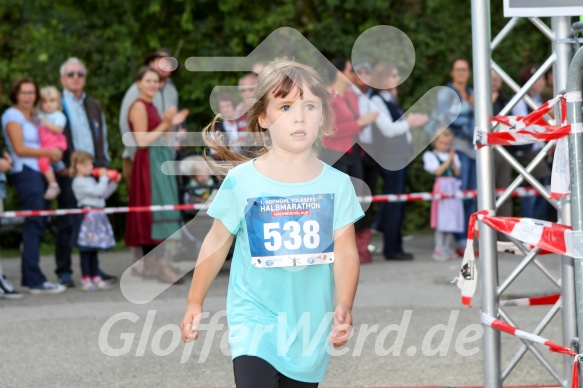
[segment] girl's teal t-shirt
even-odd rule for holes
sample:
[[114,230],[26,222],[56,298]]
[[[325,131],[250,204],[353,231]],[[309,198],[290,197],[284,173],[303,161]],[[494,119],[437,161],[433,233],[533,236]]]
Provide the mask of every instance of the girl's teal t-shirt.
[[300,183],[284,183],[273,180],[259,173],[251,161],[233,168],[228,174],[208,209],[208,214],[222,222],[230,232],[236,235],[236,244],[231,265],[227,304],[227,317],[229,328],[229,344],[233,358],[244,355],[257,356],[267,361],[285,376],[302,382],[322,382],[330,359],[327,349],[331,346],[327,339],[333,322],[334,303],[333,250],[333,231],[359,220],[364,214],[356,196],[351,180],[347,175],[323,163],[323,170],[315,179]]

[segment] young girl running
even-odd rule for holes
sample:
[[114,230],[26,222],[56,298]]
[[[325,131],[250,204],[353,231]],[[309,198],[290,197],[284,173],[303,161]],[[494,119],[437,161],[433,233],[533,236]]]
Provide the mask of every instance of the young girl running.
[[[112,228],[105,213],[89,213],[75,218],[75,229],[73,235],[73,245],[79,247],[82,277],[82,289],[86,291],[94,291],[111,288],[110,284],[102,280],[99,274],[98,251],[112,248],[115,244]],[[106,199],[116,190],[118,184],[109,180],[107,169],[103,168],[99,169],[99,178],[98,182],[91,176],[94,170],[93,157],[88,153],[81,151],[76,151],[71,156],[71,174],[74,178],[72,184],[72,189],[79,207],[85,207],[104,208]]]
[[329,104],[331,97],[321,78],[312,68],[284,59],[277,59],[266,67],[260,75],[249,115],[248,131],[264,146],[252,160],[223,147],[215,135],[211,137],[217,118],[205,130],[205,141],[226,163],[243,162],[230,170],[207,212],[215,220],[202,245],[188,298],[187,310],[181,325],[185,343],[196,339],[205,297],[212,281],[220,270],[235,235],[236,244],[231,266],[227,303],[227,315],[230,333],[229,342],[233,360],[235,381],[238,388],[277,387],[316,387],[324,379],[329,360],[329,346],[338,347],[345,344],[352,327],[351,311],[358,281],[359,263],[353,224],[364,215],[349,177],[318,160],[313,144],[324,135],[331,133],[333,116]]
[[[433,192],[451,195],[459,191],[461,187],[461,181],[457,178],[460,174],[460,161],[455,151],[451,146],[453,135],[450,129],[446,128],[433,142],[433,151],[426,151],[423,156],[424,170],[436,176]],[[445,261],[458,257],[450,246],[452,233],[464,231],[463,203],[459,197],[432,201],[430,226],[435,229],[435,248],[432,257],[437,261]]]

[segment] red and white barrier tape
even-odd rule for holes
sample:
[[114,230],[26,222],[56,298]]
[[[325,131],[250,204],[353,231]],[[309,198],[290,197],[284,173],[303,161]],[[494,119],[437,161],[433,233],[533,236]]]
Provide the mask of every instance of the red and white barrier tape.
[[492,118],[493,122],[500,124],[500,128],[495,132],[488,132],[478,129],[475,141],[478,147],[486,145],[518,145],[529,144],[540,141],[547,141],[554,140],[568,135],[572,127],[550,126],[543,117],[560,101],[565,106],[565,100],[562,96],[558,96],[544,104],[526,116],[510,117],[512,116],[496,116]]
[[[570,193],[570,167],[567,140],[568,135],[583,132],[583,123],[566,124],[566,102],[582,99],[580,92],[558,96],[547,102],[537,109],[524,117],[498,116],[492,118],[493,122],[500,124],[500,128],[495,132],[488,132],[481,129],[476,129],[475,143],[478,148],[487,145],[502,145],[506,146],[530,144],[535,142],[557,140],[554,156],[551,178],[551,198],[560,198]],[[559,102],[561,103],[561,126],[549,125],[543,117]]]
[[507,217],[497,217],[489,215],[487,211],[481,211],[471,215],[468,227],[468,240],[459,276],[454,279],[461,290],[463,304],[470,306],[477,282],[477,273],[473,245],[473,236],[478,232],[476,228],[476,219],[480,220],[495,230],[508,235],[526,244],[557,254],[578,258],[583,258],[583,231],[575,231],[569,226],[551,222],[527,218]]
[[507,300],[500,301],[500,306],[505,307],[516,307],[516,306],[520,307],[529,306],[550,305],[554,305],[560,298],[560,294],[554,294],[550,295],[542,296],[538,297],[522,298]]
[[520,330],[502,321],[489,316],[482,312],[481,315],[481,322],[485,325],[497,330],[504,332],[519,338],[546,346],[552,352],[564,354],[574,357],[572,377],[572,388],[577,388],[579,379],[579,367],[578,367],[581,356],[570,349],[537,335]]
[[[515,255],[525,255],[513,242],[507,241],[497,241],[497,251],[503,253],[507,253]],[[537,255],[553,254],[553,252],[541,249]],[[535,248],[533,245],[523,244],[524,248],[528,250],[531,250]]]
[[207,209],[209,205],[203,204],[189,204],[185,205],[159,205],[147,206],[125,207],[103,208],[62,209],[46,210],[30,210],[12,211],[0,212],[0,218],[26,217],[35,216],[56,216],[80,214],[86,214],[90,212],[112,214],[117,213],[140,212],[150,211],[155,212],[160,211],[183,210],[200,210]]
[[[42,210],[30,210],[10,211],[0,212],[0,218],[7,218],[37,216],[57,216],[79,214],[85,214],[91,212],[97,212],[109,214],[120,213],[152,211],[150,212],[178,210],[204,210],[208,209],[209,204],[185,204],[183,205],[163,205],[128,207],[102,208],[66,209]],[[477,190],[464,190],[452,195],[448,195],[440,193],[428,193],[390,194],[358,197],[360,202],[404,202],[427,201],[453,198],[468,199],[477,198],[478,195]],[[537,190],[531,187],[519,187],[512,193],[512,197],[517,197],[536,196],[541,194]],[[496,195],[501,194],[506,189],[496,189]]]

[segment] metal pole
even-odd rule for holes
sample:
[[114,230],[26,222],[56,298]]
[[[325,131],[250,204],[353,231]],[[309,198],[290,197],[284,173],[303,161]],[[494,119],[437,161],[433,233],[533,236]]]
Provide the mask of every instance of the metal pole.
[[[571,208],[572,226],[574,231],[583,231],[583,133],[573,134],[568,136],[570,166],[571,188]],[[575,291],[575,297],[577,321],[577,327],[579,335],[583,334],[583,259],[574,259]],[[569,67],[567,82],[567,92],[578,92],[580,97],[583,66],[583,47],[576,53]],[[568,123],[583,123],[583,116],[581,111],[582,105],[580,98],[578,101],[567,102],[567,119]]]
[[538,106],[534,101],[527,93],[528,91],[547,70],[551,68],[556,59],[556,55],[553,53],[547,59],[522,87],[518,86],[508,74],[493,61],[493,68],[507,85],[513,89],[516,93],[503,109],[499,113],[499,115],[506,115],[520,100],[524,98],[528,105],[535,110]]
[[520,21],[522,19],[518,17],[513,17],[504,27],[492,41],[491,44],[491,51],[493,51],[503,40],[514,28]]
[[[491,94],[490,6],[490,0],[471,0],[473,61],[474,71],[474,107],[476,128],[490,131],[490,121],[492,105]],[[480,227],[480,238],[479,242],[480,256],[482,311],[489,316],[498,317],[498,296],[497,289],[498,277],[496,242],[496,232],[482,223]],[[484,388],[501,388],[500,360],[500,332],[484,325],[483,348],[484,374]],[[493,171],[493,150],[487,146],[477,151],[478,201],[478,209],[495,210],[494,180],[491,171]]]
[[[551,25],[554,35],[554,39],[552,44],[553,50],[557,57],[553,70],[553,91],[555,96],[565,91],[567,84],[567,72],[572,55],[571,45],[566,43],[559,43],[559,41],[568,38],[571,32],[570,17],[551,17]],[[568,347],[573,338],[577,337],[575,298],[574,262],[572,257],[565,256],[561,256],[561,285],[562,307],[563,343]],[[571,207],[569,201],[561,198],[558,214],[559,223],[571,225]],[[564,356],[564,371],[567,382],[567,386],[571,386],[571,373],[572,363],[570,357]],[[555,118],[560,117],[560,105],[555,106]],[[559,125],[558,120],[555,120]]]

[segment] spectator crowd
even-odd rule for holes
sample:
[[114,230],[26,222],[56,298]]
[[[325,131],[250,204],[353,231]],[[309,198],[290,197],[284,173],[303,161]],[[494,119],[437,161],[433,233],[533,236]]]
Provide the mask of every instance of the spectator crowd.
[[[103,207],[122,176],[128,187],[128,206],[174,205],[181,202],[200,203],[207,199],[211,189],[220,183],[199,155],[177,153],[177,142],[189,112],[181,108],[178,93],[172,79],[173,69],[166,57],[173,56],[167,49],[160,49],[147,57],[124,95],[120,111],[119,128],[124,140],[122,172],[120,177],[107,170],[110,165],[107,119],[101,104],[84,88],[90,73],[81,59],[69,58],[60,67],[60,87],[50,85],[40,88],[32,77],[15,79],[8,93],[11,106],[2,113],[1,120],[5,149],[0,151],[0,198],[6,198],[6,183],[15,190],[22,210],[44,210],[56,199],[58,208]],[[330,60],[333,67],[322,75],[333,96],[331,104],[334,114],[334,134],[324,138],[319,155],[322,160],[354,178],[356,194],[367,195],[367,188],[374,194],[397,194],[406,192],[407,167],[414,156],[412,142],[415,131],[441,131],[423,157],[424,170],[435,176],[434,191],[447,193],[477,188],[476,155],[473,143],[473,90],[468,85],[471,67],[468,59],[458,58],[451,64],[450,81],[445,86],[458,96],[459,116],[452,116],[456,102],[444,93],[439,95],[432,115],[415,112],[405,113],[399,102],[400,69],[390,62],[354,63],[344,57]],[[27,217],[22,230],[21,286],[29,289],[31,294],[60,293],[76,285],[73,277],[72,251],[77,246],[81,259],[81,288],[87,292],[111,288],[118,278],[100,269],[97,251],[111,248],[112,232],[107,217],[88,215],[57,217],[54,243],[56,283],[49,282],[39,266],[41,240],[47,224],[46,217]],[[134,265],[134,275],[169,283],[182,282],[162,243],[181,229],[184,215],[177,211],[127,213],[124,244],[131,248],[135,262],[144,257],[142,266]],[[413,260],[413,255],[404,250],[402,231],[406,204],[400,203],[364,204],[366,216],[356,223],[356,240],[361,264],[370,263],[373,230],[382,233],[382,255],[387,260]],[[247,111],[254,101],[255,86],[264,64],[258,62],[252,71],[238,79],[238,96],[219,92],[215,101],[218,112],[217,134],[233,151],[242,155],[253,154],[252,140],[247,134]],[[452,200],[433,202],[429,221],[435,232],[435,248],[432,257],[440,262],[463,255],[469,215],[476,210],[476,200]],[[522,201],[522,216],[550,220],[557,216],[543,198],[532,197]],[[499,76],[492,72],[493,115],[497,114],[507,102]],[[510,148],[518,161],[526,167],[544,143]],[[507,187],[511,180],[511,167],[496,158],[496,187]],[[0,265],[0,297],[17,298],[21,296],[4,275]],[[540,105],[545,101],[546,82],[541,77],[527,93]],[[533,173],[544,185],[550,182],[551,161],[545,161]],[[533,110],[522,99],[513,110],[512,115],[524,116]],[[530,64],[520,72],[519,79],[523,85],[538,68]],[[165,161],[177,161],[177,172],[163,173],[160,167]],[[509,202],[500,209],[499,215],[511,216],[512,208]],[[447,129],[438,122],[451,122]]]

